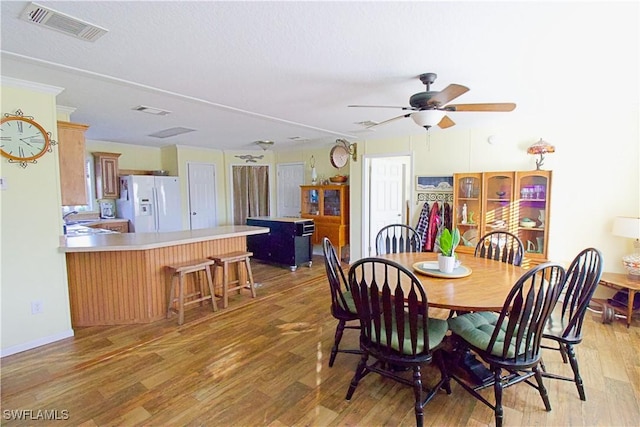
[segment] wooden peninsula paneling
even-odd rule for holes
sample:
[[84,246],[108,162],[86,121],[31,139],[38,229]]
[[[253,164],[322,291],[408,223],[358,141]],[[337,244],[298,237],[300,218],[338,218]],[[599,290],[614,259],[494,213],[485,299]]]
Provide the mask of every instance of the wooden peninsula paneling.
[[[165,266],[229,252],[246,250],[246,236],[268,232],[268,227],[230,226],[213,229],[166,233],[145,233],[111,234],[66,238],[62,249],[66,254],[72,326],[84,326],[147,323],[162,319],[166,316],[167,303],[168,277]],[[194,282],[189,282],[188,287],[193,288]]]

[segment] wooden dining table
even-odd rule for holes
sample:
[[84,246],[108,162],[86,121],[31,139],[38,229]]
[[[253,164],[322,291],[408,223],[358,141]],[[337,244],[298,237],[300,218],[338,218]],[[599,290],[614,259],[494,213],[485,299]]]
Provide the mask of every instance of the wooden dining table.
[[[424,274],[422,269],[417,266],[422,263],[437,261],[437,253],[431,252],[387,254],[378,257],[394,261],[414,272],[419,279],[426,292],[429,307],[443,308],[459,312],[482,311],[501,311],[507,296],[516,282],[527,270],[521,267],[499,261],[475,257],[470,254],[457,254],[460,264],[468,274],[463,277],[436,277]],[[466,348],[460,355],[459,366],[467,373],[469,380],[479,386],[491,382],[494,375]]]
[[527,271],[523,268],[498,261],[475,257],[470,254],[457,254],[462,266],[472,271],[464,277],[434,277],[423,273],[420,269],[414,268],[416,264],[431,261],[437,261],[437,253],[431,252],[387,254],[378,257],[394,261],[413,271],[420,280],[426,292],[429,306],[459,311],[501,311],[506,297],[518,279]]

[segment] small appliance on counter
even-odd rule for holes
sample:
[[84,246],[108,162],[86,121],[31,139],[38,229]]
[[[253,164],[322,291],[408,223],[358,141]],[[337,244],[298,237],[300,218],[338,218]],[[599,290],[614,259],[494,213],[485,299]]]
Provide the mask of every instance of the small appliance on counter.
[[102,200],[104,201],[100,201],[100,217],[103,219],[111,219],[115,218],[116,207],[115,206],[115,201],[111,200]]

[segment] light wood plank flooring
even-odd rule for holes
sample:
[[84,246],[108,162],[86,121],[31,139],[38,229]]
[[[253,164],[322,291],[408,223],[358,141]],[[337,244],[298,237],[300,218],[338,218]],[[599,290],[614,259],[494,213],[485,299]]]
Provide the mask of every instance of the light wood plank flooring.
[[[207,306],[188,309],[185,324],[179,328],[175,318],[146,325],[79,328],[73,338],[1,359],[1,382],[2,425],[114,425],[301,426],[411,426],[415,424],[412,389],[374,374],[364,378],[349,403],[344,398],[358,360],[358,355],[338,354],[334,368],[327,365],[336,323],[329,311],[330,300],[322,257],[315,257],[312,268],[301,267],[295,272],[253,261],[255,279],[260,285],[257,300],[244,295],[232,297],[229,308],[213,314]],[[638,426],[640,417],[640,322],[637,318],[628,330],[621,320],[607,326],[599,322],[599,316],[591,313],[587,315],[585,342],[576,348],[586,387],[587,402],[580,401],[574,383],[546,380],[553,410],[546,412],[537,391],[523,383],[509,388],[504,392],[505,424],[515,426]],[[453,394],[440,393],[425,407],[425,425],[442,426],[494,424],[493,412],[452,381]],[[67,419],[56,421],[10,419],[11,410],[30,410],[33,418],[45,410]],[[556,352],[547,351],[544,356],[548,370],[567,374],[571,372]],[[357,347],[357,331],[346,331],[342,346]],[[445,318],[447,312],[433,312]]]

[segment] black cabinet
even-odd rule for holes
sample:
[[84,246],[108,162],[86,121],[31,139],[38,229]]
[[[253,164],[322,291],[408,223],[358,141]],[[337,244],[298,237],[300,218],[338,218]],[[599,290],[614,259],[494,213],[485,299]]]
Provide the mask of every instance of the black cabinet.
[[249,217],[246,225],[266,227],[270,229],[269,233],[247,236],[247,247],[253,254],[253,258],[277,264],[286,265],[294,272],[300,264],[312,265],[312,250],[311,237],[315,228],[313,220],[296,218]]

